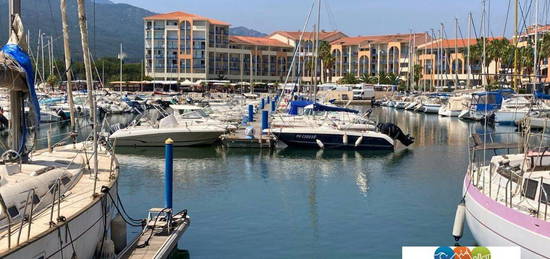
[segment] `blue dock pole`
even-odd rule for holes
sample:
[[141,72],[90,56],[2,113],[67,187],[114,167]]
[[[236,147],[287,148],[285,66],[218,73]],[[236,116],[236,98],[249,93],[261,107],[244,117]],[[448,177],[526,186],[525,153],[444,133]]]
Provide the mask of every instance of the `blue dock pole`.
[[275,112],[276,110],[276,102],[277,101],[273,100],[271,102],[271,112]]
[[165,180],[165,208],[172,209],[173,207],[173,151],[173,140],[169,138],[165,142],[165,170],[164,174]]
[[254,110],[253,105],[248,105],[248,122],[253,122],[254,120]]
[[267,102],[267,104],[271,103],[271,99],[269,95],[267,98],[266,104]]
[[264,98],[261,98],[259,109],[262,110],[263,110],[265,105],[265,101]]
[[268,111],[265,110],[263,111],[262,112],[261,124],[262,134],[266,134],[262,131],[269,128],[268,121]]

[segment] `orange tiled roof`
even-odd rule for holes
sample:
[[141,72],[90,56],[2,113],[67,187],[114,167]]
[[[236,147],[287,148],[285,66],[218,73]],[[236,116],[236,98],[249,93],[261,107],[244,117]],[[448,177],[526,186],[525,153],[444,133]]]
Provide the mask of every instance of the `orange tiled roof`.
[[150,16],[143,18],[146,20],[182,20],[186,19],[197,20],[205,20],[212,24],[221,25],[230,25],[230,24],[219,20],[205,17],[193,14],[183,12],[179,11],[175,11],[177,12],[172,12],[168,13],[160,14]]
[[[282,35],[293,40],[299,40],[301,36],[303,32],[303,40],[311,40],[315,38],[315,33],[313,32],[290,31],[289,31],[276,31],[269,36],[272,36],[278,34]],[[329,32],[323,31],[319,33],[319,36],[320,40],[325,40],[338,35],[340,34],[343,38],[347,36],[343,33],[339,31],[331,31]]]
[[238,36],[230,36],[229,38],[230,42],[234,43],[250,45],[259,46],[263,46],[282,47],[292,47],[289,45],[284,43],[277,40],[263,37]]
[[[457,48],[463,48],[468,46],[468,39],[447,39],[443,40],[439,39],[427,43],[422,45],[418,47],[419,49],[430,48],[455,48],[455,44]],[[470,42],[470,46],[477,44],[477,39],[471,37]],[[496,39],[503,39],[503,37],[495,37],[493,38],[487,38],[488,42]]]
[[[533,25],[526,27],[526,32],[525,32],[520,36],[525,36],[527,34],[534,34],[535,32],[535,26]],[[545,32],[550,31],[550,25],[538,25],[537,30],[540,34],[540,32]]]
[[399,42],[407,42],[414,38],[417,45],[425,43],[426,39],[426,33],[418,33],[414,34],[401,34],[381,35],[365,36],[349,37],[341,38],[330,43],[336,45],[362,45],[372,43],[376,43]]

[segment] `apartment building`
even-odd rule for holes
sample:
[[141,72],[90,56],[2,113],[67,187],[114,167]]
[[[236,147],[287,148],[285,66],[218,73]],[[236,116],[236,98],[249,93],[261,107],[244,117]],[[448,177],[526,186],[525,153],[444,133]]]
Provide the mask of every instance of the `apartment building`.
[[431,40],[428,34],[424,33],[417,33],[415,34],[405,34],[383,35],[370,36],[344,37],[331,42],[331,50],[335,60],[334,68],[332,70],[333,80],[338,80],[345,75],[350,73],[356,76],[360,76],[364,74],[375,76],[382,72],[387,73],[393,73],[405,79],[408,74],[411,61],[414,56],[414,47],[423,44]]
[[[299,72],[302,82],[312,82],[314,73],[315,45],[315,40],[316,34],[313,32],[287,31],[277,31],[268,36],[268,38],[280,41],[291,46],[296,50],[301,38],[301,43],[297,55],[298,57],[296,66]],[[319,31],[319,41],[329,44],[334,41],[348,36],[340,31]],[[320,73],[323,69],[318,69],[318,77],[321,77]],[[322,65],[320,61],[318,65]]]
[[196,81],[220,80],[243,81],[280,81],[283,75],[287,73],[292,55],[293,47],[278,40],[260,37],[242,37],[229,35],[229,24],[218,20],[182,12],[174,12],[155,15],[144,18],[145,51],[146,75],[158,80],[171,81],[181,81],[185,80]]

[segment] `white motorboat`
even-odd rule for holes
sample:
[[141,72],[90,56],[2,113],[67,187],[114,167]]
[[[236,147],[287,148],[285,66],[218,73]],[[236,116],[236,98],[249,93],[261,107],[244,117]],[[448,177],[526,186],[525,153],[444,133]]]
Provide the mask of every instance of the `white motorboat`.
[[142,122],[124,129],[120,129],[113,133],[109,138],[118,146],[130,146],[134,147],[143,146],[164,146],[164,140],[171,138],[174,142],[174,146],[182,147],[185,146],[210,145],[217,141],[221,135],[225,133],[225,129],[216,126],[200,125],[180,125],[174,115],[169,115],[161,120],[158,124]]

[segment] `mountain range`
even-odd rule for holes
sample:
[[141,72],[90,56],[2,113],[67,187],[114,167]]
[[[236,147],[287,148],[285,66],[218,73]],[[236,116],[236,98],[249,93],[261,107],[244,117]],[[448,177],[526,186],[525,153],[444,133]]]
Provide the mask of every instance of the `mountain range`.
[[[127,4],[119,3],[114,3],[109,0],[85,0],[88,23],[90,49],[94,57],[116,57],[119,51],[121,42],[129,61],[137,62],[143,58],[144,45],[143,34],[143,18],[155,14],[154,12]],[[30,34],[30,45],[33,53],[39,49],[39,32],[49,38],[54,37],[54,54],[61,59],[63,52],[63,44],[59,0],[22,0],[22,16],[25,28]],[[67,1],[67,10],[69,25],[71,49],[75,59],[80,59],[82,55],[76,1]],[[4,44],[7,40],[8,21],[7,16],[8,0],[0,0],[0,10],[6,14],[0,15],[0,44]],[[230,28],[230,34],[234,35],[262,37],[266,34],[241,26]]]

